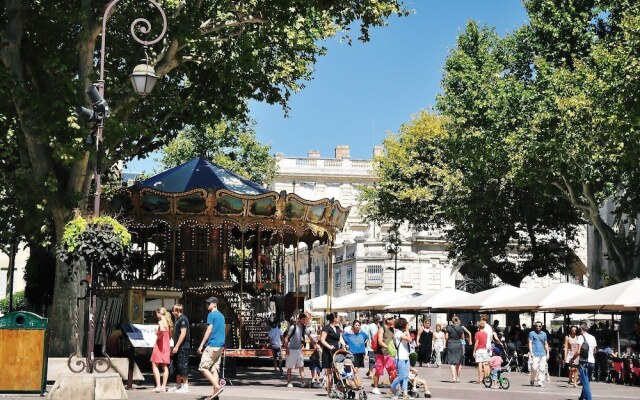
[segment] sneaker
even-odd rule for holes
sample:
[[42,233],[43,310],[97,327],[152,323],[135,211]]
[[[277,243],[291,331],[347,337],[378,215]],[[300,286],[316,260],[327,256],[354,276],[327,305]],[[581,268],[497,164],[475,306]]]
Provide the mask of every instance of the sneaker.
[[180,387],[176,385],[173,386],[167,389],[167,392],[174,392],[180,389]]
[[293,384],[292,383],[288,383],[287,386],[287,388],[293,388]]
[[538,387],[544,388],[544,384],[541,382],[539,382],[535,385]]
[[190,392],[188,387],[182,387],[180,388],[175,390],[175,393],[188,393]]
[[375,389],[374,387],[371,393],[376,395],[380,395],[381,394],[380,390],[376,387]]

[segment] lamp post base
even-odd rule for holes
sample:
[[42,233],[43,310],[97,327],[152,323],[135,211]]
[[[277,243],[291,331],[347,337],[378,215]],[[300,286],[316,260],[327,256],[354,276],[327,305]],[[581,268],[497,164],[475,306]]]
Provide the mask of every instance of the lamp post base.
[[59,376],[52,388],[47,397],[48,400],[88,399],[103,400],[128,399],[120,374],[116,373],[91,374],[87,373],[78,374],[74,373],[64,373]]

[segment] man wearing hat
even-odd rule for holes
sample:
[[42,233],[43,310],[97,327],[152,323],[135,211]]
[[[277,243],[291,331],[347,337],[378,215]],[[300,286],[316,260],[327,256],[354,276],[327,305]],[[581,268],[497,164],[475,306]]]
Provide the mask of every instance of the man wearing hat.
[[221,357],[226,340],[225,335],[225,317],[217,310],[218,300],[216,297],[211,296],[205,300],[209,313],[207,317],[207,323],[208,325],[201,343],[198,349],[198,353],[202,355],[199,369],[203,374],[211,383],[213,387],[213,392],[209,400],[215,399],[223,390],[219,383],[219,376]]

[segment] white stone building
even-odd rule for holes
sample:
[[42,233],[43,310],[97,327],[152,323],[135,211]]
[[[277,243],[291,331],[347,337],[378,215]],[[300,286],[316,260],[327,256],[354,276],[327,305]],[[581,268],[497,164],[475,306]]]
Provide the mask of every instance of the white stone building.
[[[371,160],[351,160],[349,146],[336,146],[334,158],[322,158],[318,151],[310,151],[307,157],[286,157],[278,153],[278,170],[270,189],[278,192],[285,190],[289,193],[295,193],[306,199],[335,198],[344,206],[352,206],[351,211],[344,229],[338,236],[332,249],[334,281],[333,295],[340,296],[356,291],[393,290],[396,285],[398,291],[415,291],[455,287],[456,275],[446,255],[445,243],[440,232],[413,232],[404,228],[399,231],[402,240],[395,270],[395,257],[387,252],[387,236],[390,226],[364,222],[359,212],[357,201],[360,186],[374,184]],[[329,285],[327,248],[316,243],[311,250],[311,266],[310,270],[308,248],[299,253],[300,291],[308,297],[314,297],[327,293]],[[292,255],[286,260],[287,270],[286,283],[287,291],[295,291],[295,262]],[[381,155],[383,150],[380,145],[374,148],[374,155]]]

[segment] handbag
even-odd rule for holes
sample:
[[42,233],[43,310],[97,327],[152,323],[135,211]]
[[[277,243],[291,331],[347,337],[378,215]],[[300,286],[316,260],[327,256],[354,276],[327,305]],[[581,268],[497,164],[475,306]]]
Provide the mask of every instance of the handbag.
[[392,357],[395,357],[397,354],[397,349],[395,345],[394,340],[392,340],[388,343],[387,344],[387,350],[388,354]]

